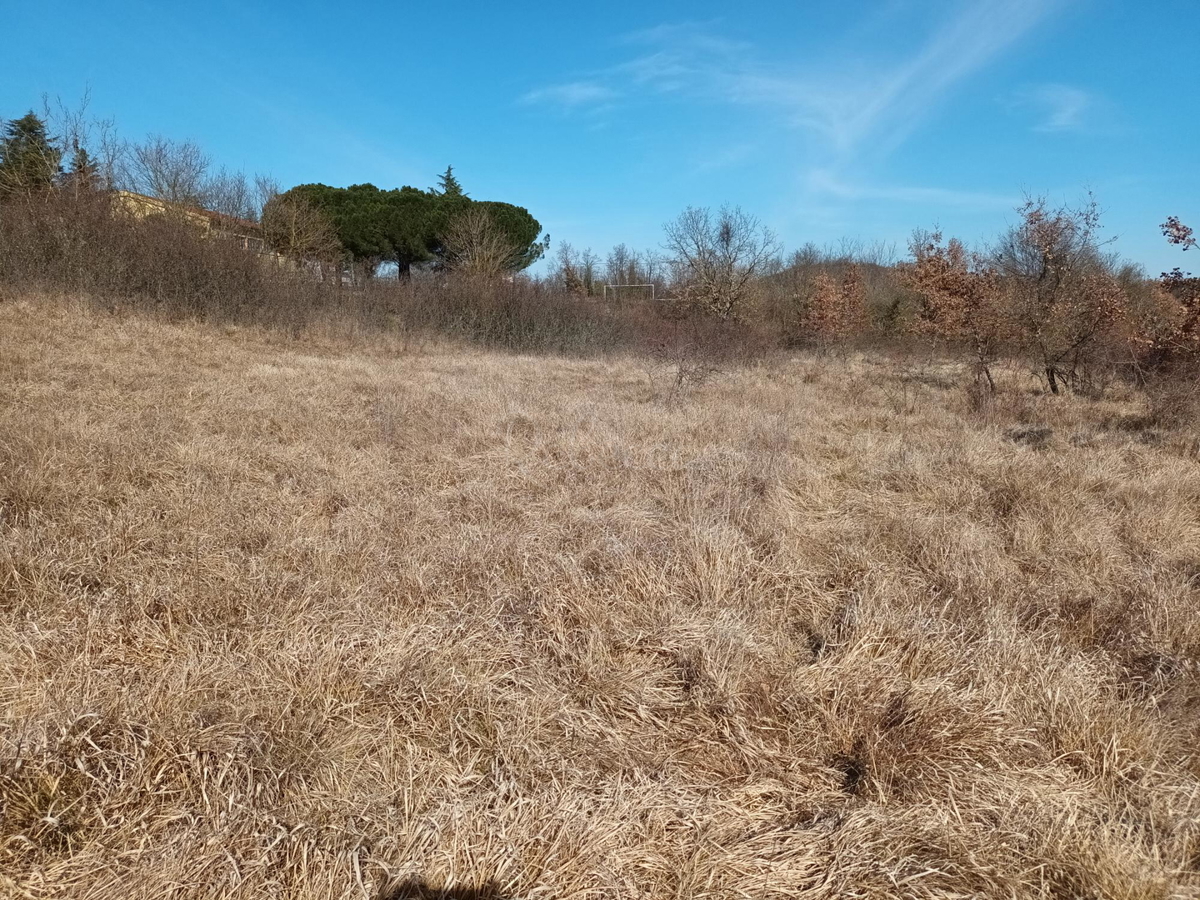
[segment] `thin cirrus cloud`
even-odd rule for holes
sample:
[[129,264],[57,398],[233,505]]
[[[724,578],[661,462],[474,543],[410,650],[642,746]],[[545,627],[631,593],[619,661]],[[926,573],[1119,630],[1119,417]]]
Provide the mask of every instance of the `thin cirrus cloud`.
[[1088,92],[1079,88],[1063,84],[1044,84],[1019,92],[1016,98],[1016,105],[1033,109],[1038,115],[1038,121],[1033,130],[1041,132],[1063,132],[1082,131],[1088,128],[1097,106],[1096,98]]
[[932,187],[858,184],[845,181],[828,169],[813,169],[808,175],[806,186],[812,193],[850,201],[869,201],[890,202],[976,210],[1009,210],[1018,205],[1020,198],[998,193]]
[[[976,0],[957,6],[908,57],[890,66],[876,66],[867,52],[845,54],[838,65],[798,70],[766,60],[753,44],[716,35],[714,23],[666,24],[627,35],[621,43],[636,49],[626,60],[590,74],[586,79],[553,84],[528,92],[524,101],[572,109],[614,104],[619,100],[674,99],[759,108],[801,130],[815,134],[834,158],[848,159],[868,148],[883,155],[899,146],[958,84],[988,65],[1070,0]],[[1054,127],[1068,127],[1075,112],[1064,94],[1058,114],[1046,120]]]
[[614,88],[595,81],[581,80],[552,85],[530,91],[522,98],[523,102],[531,104],[548,104],[568,109],[591,107],[611,102],[617,98],[618,93]]

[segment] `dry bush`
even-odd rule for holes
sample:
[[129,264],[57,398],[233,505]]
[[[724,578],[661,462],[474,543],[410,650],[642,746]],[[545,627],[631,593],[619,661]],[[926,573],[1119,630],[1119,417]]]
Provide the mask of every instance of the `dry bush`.
[[509,280],[454,273],[448,277],[417,279],[408,284],[378,286],[378,293],[392,304],[396,320],[409,327],[483,346],[521,352],[552,352],[590,356],[638,346],[638,320],[629,316],[619,316],[601,304],[589,303],[520,277]]
[[1065,383],[1073,388],[1086,387],[1095,362],[1111,364],[1114,355],[1121,356],[1127,323],[1125,297],[1107,259],[1101,253],[1102,245],[1097,236],[1100,225],[1100,211],[1093,198],[1079,208],[1050,208],[1044,199],[1031,199],[1019,210],[1022,221],[1003,238],[994,251],[994,260],[1009,295],[1006,301],[1026,351],[1033,355],[1050,391],[1057,394]]
[[[855,326],[859,331],[851,336],[855,345],[896,352],[913,352],[914,348],[906,327],[912,313],[913,297],[900,266],[896,266],[892,249],[885,245],[868,247],[844,241],[841,247],[822,249],[810,244],[793,253],[779,271],[768,272],[759,282],[754,312],[759,321],[779,334],[782,343],[797,348],[811,347],[816,343],[811,321],[821,300],[828,299],[851,270],[855,270],[861,283],[863,312]],[[818,289],[829,293],[818,297]]]
[[152,310],[169,317],[188,317],[214,321],[269,325],[295,331],[336,305],[337,296],[303,273],[293,271],[245,249],[242,242],[207,236],[182,217],[161,215],[138,220],[114,211],[110,195],[103,191],[73,192],[55,191],[29,202],[5,205],[0,211],[0,283],[10,290],[33,289],[85,297],[109,309],[128,308]]
[[687,335],[665,340],[650,349],[650,357],[654,364],[666,370],[669,381],[668,396],[672,399],[679,399],[685,392],[702,386],[721,374],[722,370],[702,342],[693,335]]
[[1200,628],[1194,613],[1200,587],[1200,470],[1167,439],[1153,444],[1102,421],[1141,410],[1142,399],[1028,396],[1030,424],[1052,430],[1040,451],[989,423],[964,424],[956,393],[931,381],[907,380],[913,402],[898,413],[892,398],[903,373],[855,361],[844,378],[811,380],[809,362],[735,369],[705,387],[702,403],[650,404],[634,360],[512,356],[461,348],[398,356],[373,338],[336,353],[309,338],[95,313],[23,294],[0,304],[0,895],[28,898],[389,897],[635,897],[1184,898],[1200,890]]
[[831,275],[821,272],[816,277],[812,294],[805,313],[805,328],[810,338],[822,351],[837,348],[844,351],[851,340],[864,334],[869,324],[861,272],[858,266],[852,264],[845,267],[840,281],[835,281]]
[[424,333],[519,351],[594,354],[645,347],[645,335],[661,318],[657,308],[636,309],[620,314],[518,276],[508,281],[466,273],[401,281],[375,279],[364,285],[345,285],[338,244],[325,221],[302,203],[272,199],[265,204],[263,226],[268,242],[282,258],[249,251],[242,242],[204,234],[180,216],[152,216],[139,220],[115,213],[108,193],[101,191],[54,191],[0,206],[0,290],[17,293],[31,289],[85,297],[108,310],[137,309],[177,319],[183,317],[234,324],[267,325],[296,335],[312,323],[333,324],[342,330],[386,330],[408,335]]
[[1193,379],[1165,379],[1151,381],[1145,388],[1147,397],[1147,422],[1154,426],[1175,429],[1193,429],[1200,428],[1200,383]]
[[1137,363],[1142,374],[1149,377],[1194,379],[1200,372],[1200,279],[1175,268],[1162,276],[1157,285],[1152,286],[1142,307],[1145,312],[1137,318],[1138,327],[1134,334]]
[[664,393],[669,399],[677,400],[725,373],[768,359],[777,347],[777,336],[749,323],[715,319],[691,307],[675,307],[675,315],[661,316],[654,309],[640,318],[640,329],[644,342],[637,349],[648,358],[648,368],[651,384],[658,384],[660,374],[665,374],[667,383]]
[[1013,324],[1010,312],[1004,305],[997,273],[981,259],[971,257],[959,240],[952,239],[943,246],[941,234],[917,232],[909,245],[913,260],[903,270],[910,286],[920,296],[921,304],[913,326],[918,332],[932,337],[951,348],[964,347],[969,355],[974,377],[985,381],[990,392],[996,392],[992,369],[1012,340]]

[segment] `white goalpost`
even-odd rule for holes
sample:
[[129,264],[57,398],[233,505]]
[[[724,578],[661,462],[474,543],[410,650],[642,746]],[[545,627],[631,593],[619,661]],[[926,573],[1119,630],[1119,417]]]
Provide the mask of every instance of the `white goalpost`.
[[649,289],[649,294],[651,301],[656,300],[656,286],[654,283],[634,284],[611,284],[605,283],[603,289],[603,298],[607,301],[610,296],[610,291],[613,300],[620,300],[620,291],[631,289]]

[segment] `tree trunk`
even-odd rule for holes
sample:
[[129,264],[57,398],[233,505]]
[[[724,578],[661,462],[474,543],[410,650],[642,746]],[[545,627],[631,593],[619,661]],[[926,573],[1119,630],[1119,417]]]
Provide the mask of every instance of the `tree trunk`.
[[1060,393],[1057,369],[1053,366],[1047,366],[1045,372],[1050,389],[1053,395],[1057,395]]

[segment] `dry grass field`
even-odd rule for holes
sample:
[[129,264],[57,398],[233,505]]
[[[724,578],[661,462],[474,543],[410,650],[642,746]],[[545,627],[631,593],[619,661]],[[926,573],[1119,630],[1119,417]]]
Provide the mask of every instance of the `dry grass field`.
[[577,360],[262,334],[93,314],[59,301],[16,299],[0,304],[0,896],[19,898],[363,898],[407,895],[387,877],[506,898],[1179,898],[1200,896],[1200,450],[1195,430],[1155,426],[1133,392],[1100,401],[1042,396],[1018,370],[1007,370],[995,407],[979,411],[947,369],[886,359],[783,358],[731,371],[679,394],[669,375],[635,359]]

